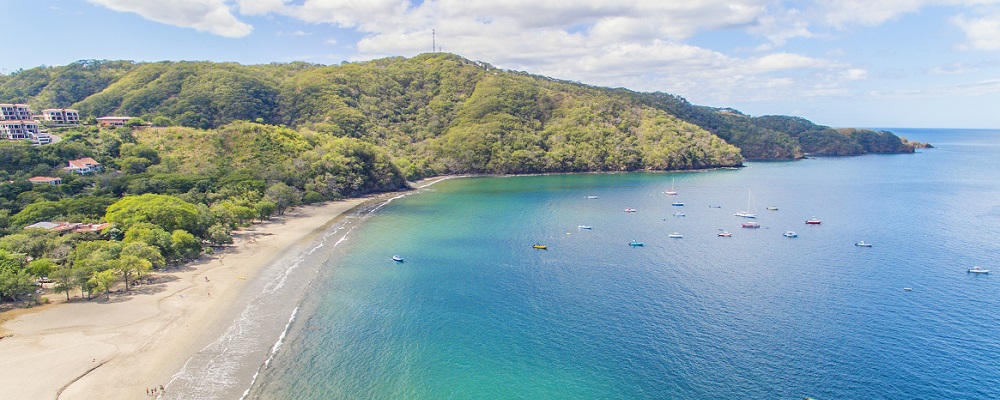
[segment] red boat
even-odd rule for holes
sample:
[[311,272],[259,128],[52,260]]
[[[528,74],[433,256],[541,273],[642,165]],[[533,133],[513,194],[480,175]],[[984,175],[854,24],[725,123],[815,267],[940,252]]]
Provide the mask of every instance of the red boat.
[[822,223],[822,221],[814,217],[804,222],[807,224],[812,225],[818,225]]

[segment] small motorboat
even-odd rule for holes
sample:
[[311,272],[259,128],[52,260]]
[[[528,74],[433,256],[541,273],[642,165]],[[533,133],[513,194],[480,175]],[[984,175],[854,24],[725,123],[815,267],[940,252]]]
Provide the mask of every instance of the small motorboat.
[[596,199],[599,197],[595,195],[589,195],[588,194],[587,199]]
[[401,256],[397,254],[392,256],[392,261],[397,262],[402,262],[405,260]]
[[674,202],[670,205],[675,206],[684,206],[684,203],[682,202]]
[[768,210],[771,211],[777,211],[778,209],[778,207],[776,206],[770,206],[765,208]]
[[629,244],[629,246],[634,247],[641,247],[645,245],[641,242],[636,241],[638,240],[632,240]]
[[578,229],[587,230],[591,230],[592,228],[592,226],[586,225],[578,225]]
[[806,224],[811,225],[819,225],[823,222],[822,221],[814,217],[813,217],[808,220],[805,221]]
[[683,235],[677,232],[675,232],[668,235],[669,238],[683,238]]
[[721,209],[723,207],[720,205],[710,205],[707,207],[712,208],[717,208]]
[[718,233],[718,236],[721,237],[732,237],[732,233],[731,233],[727,231],[725,231]]
[[783,236],[791,238],[795,238],[799,236],[798,235],[796,232],[792,231],[787,231],[783,233]]
[[532,247],[535,249],[547,249],[547,245],[535,244]]
[[872,247],[872,244],[870,243],[866,243],[866,242],[862,240],[856,243],[855,242],[855,246],[862,247]]
[[673,216],[678,217],[684,217],[687,215],[683,213],[681,213],[677,212],[679,213],[674,213]]
[[903,290],[906,291],[912,291],[912,288],[908,287],[904,287]]
[[626,208],[625,207],[624,212],[628,213],[632,213],[637,212],[637,210],[632,208]]
[[983,269],[979,266],[974,266],[973,268],[968,270],[968,273],[985,274],[987,274],[991,271],[987,269]]
[[750,221],[752,222],[745,222],[740,225],[744,228],[760,228],[760,224],[756,222]]

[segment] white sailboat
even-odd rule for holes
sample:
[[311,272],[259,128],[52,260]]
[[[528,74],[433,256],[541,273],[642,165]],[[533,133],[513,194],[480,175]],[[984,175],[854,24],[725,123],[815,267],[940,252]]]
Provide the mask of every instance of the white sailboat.
[[747,218],[756,218],[756,209],[754,205],[753,206],[752,194],[748,188],[748,205],[746,210],[737,212],[733,215],[740,217]]
[[672,182],[671,187],[669,190],[663,192],[664,194],[671,195],[677,195],[678,193],[674,188],[674,178],[672,178]]

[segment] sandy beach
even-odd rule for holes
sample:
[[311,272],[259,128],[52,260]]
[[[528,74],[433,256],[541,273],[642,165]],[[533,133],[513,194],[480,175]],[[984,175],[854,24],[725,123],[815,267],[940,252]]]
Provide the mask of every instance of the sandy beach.
[[[0,357],[0,399],[108,399],[141,398],[147,389],[165,385],[190,357],[215,338],[232,319],[233,303],[260,271],[294,244],[306,241],[329,226],[351,209],[373,199],[350,199],[317,206],[299,207],[269,221],[234,233],[235,244],[179,268],[155,273],[153,283],[140,285],[130,293],[113,293],[108,301],[103,294],[89,301],[79,299],[80,292],[70,294],[77,297],[71,301],[22,311],[1,326]],[[65,299],[65,294],[57,293],[47,297]]]

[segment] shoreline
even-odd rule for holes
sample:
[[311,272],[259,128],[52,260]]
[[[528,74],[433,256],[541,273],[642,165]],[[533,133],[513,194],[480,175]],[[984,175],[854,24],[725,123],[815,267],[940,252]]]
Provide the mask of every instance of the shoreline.
[[[234,245],[156,275],[155,283],[142,285],[127,293],[112,294],[110,301],[101,295],[89,301],[77,299],[73,301],[35,307],[16,312],[0,321],[0,356],[0,398],[62,398],[85,399],[124,398],[144,394],[146,389],[165,385],[197,354],[219,337],[245,307],[247,290],[258,285],[257,278],[300,243],[311,241],[359,207],[379,202],[372,210],[376,210],[397,196],[405,196],[453,176],[444,176],[413,182],[409,191],[391,192],[299,207],[271,220],[234,232]],[[48,297],[65,296],[59,292]]]

